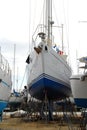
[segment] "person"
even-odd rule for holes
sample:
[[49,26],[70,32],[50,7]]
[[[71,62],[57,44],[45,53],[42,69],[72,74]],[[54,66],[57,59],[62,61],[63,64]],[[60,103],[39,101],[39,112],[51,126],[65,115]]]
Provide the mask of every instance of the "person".
[[23,93],[24,99],[23,97],[24,101],[25,102],[27,103],[28,97],[28,91],[27,86],[24,86]]

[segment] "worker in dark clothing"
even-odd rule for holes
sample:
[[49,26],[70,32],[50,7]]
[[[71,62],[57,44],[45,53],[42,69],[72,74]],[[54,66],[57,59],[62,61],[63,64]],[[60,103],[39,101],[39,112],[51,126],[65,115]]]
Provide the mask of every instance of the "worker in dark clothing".
[[25,102],[27,103],[28,97],[28,91],[27,86],[24,86],[23,94],[24,98],[23,97],[24,101]]

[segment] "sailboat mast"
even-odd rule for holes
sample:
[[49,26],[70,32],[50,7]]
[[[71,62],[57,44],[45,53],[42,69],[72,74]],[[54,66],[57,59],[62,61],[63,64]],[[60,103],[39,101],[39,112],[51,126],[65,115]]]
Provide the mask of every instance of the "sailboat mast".
[[53,25],[52,18],[52,0],[46,0],[46,23],[48,30],[47,34],[48,32],[47,36],[48,34],[48,43],[51,47],[52,45],[52,23]]
[[14,71],[13,76],[13,89],[15,89],[15,56],[16,44],[14,44],[14,56],[13,69],[13,73]]
[[61,25],[62,29],[62,50],[64,53],[64,49],[63,40],[63,24]]

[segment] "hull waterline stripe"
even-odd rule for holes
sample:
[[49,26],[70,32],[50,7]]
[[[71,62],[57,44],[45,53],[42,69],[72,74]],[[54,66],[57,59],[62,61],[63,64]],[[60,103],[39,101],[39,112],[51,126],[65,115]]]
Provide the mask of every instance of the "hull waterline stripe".
[[45,78],[52,81],[59,83],[68,87],[69,87],[69,84],[65,83],[65,82],[60,80],[59,78],[59,80],[55,78],[44,73],[42,74],[32,81],[32,83],[30,83],[30,85],[31,87],[33,83],[34,84],[41,79]]

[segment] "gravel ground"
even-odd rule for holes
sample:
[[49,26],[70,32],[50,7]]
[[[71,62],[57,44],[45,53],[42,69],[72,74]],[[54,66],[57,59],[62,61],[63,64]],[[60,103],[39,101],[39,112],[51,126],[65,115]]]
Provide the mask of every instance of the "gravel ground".
[[[45,122],[39,121],[33,121],[33,122],[28,120],[24,120],[24,118],[12,118],[8,116],[5,116],[0,124],[0,130],[72,130],[72,128],[70,128],[72,125],[68,124],[70,125],[66,124],[60,125],[61,124],[55,121],[51,122],[49,122],[43,121]],[[78,125],[73,125],[73,127],[74,130],[82,130],[76,126]]]

